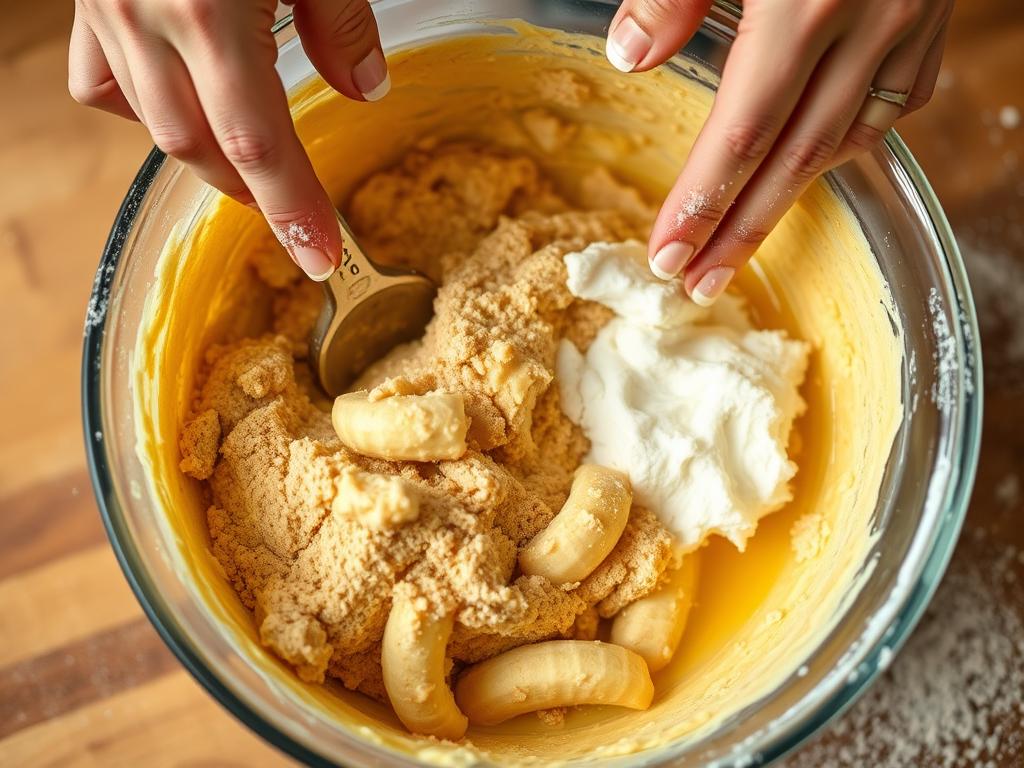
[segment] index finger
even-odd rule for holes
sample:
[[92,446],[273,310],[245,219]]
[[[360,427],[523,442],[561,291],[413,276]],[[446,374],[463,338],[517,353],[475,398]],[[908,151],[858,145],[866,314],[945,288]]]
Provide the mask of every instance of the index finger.
[[250,32],[217,35],[206,25],[181,44],[190,49],[182,55],[195,86],[197,97],[224,155],[238,171],[276,235],[298,266],[313,280],[325,281],[338,266],[342,243],[335,210],[297,136],[282,83],[273,65],[276,51],[268,28],[265,41]]
[[[795,107],[819,60],[834,39],[844,19],[816,11],[796,15],[781,13],[778,4],[754,6],[741,23],[740,32],[726,61],[721,82],[710,113],[676,181],[658,215],[648,246],[652,272],[666,280],[678,274],[711,237],[730,207],[770,151]],[[765,68],[764,61],[772,61],[773,66]]]

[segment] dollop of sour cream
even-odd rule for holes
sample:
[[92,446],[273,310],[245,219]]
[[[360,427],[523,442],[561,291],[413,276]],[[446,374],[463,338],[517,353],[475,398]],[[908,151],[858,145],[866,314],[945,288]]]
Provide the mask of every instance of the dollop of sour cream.
[[726,537],[742,552],[761,518],[791,500],[790,482],[798,468],[786,453],[793,422],[806,408],[799,392],[806,370],[810,346],[777,330],[754,330],[741,300],[724,294],[711,309],[702,309],[686,298],[679,280],[661,281],[647,267],[646,247],[635,240],[621,243],[598,243],[563,257],[568,270],[567,286],[574,296],[602,303],[617,315],[601,329],[584,354],[569,341],[561,342],[556,367],[563,409],[592,442],[586,461],[624,470],[632,481],[635,502],[653,511],[675,535],[681,552],[696,549],[713,533]]

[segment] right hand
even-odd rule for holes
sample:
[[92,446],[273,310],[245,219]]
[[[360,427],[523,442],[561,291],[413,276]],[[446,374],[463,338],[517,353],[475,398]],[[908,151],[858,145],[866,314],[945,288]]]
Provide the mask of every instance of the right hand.
[[[296,134],[283,85],[274,68],[277,50],[271,31],[276,0],[225,1],[220,0],[77,0],[69,54],[69,89],[75,100],[145,124],[159,149],[189,165],[198,176],[234,199],[260,209],[295,263],[313,279],[325,280],[338,264],[342,243],[334,209]],[[367,0],[293,0],[295,25],[309,59],[332,87],[352,99],[372,101],[386,96],[390,83],[375,20]]]

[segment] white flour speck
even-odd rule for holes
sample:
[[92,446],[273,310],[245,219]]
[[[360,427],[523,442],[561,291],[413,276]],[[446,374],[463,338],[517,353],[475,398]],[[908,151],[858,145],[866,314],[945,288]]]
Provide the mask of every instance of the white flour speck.
[[676,223],[680,225],[684,224],[688,219],[697,215],[705,211],[710,201],[709,197],[700,187],[691,191],[683,200],[680,209],[676,215]]
[[1021,498],[1021,490],[1019,477],[1015,474],[1008,474],[1001,479],[995,488],[995,499],[1005,508],[1013,508],[1017,506]]
[[934,286],[929,292],[928,305],[932,320],[932,328],[936,341],[936,349],[934,353],[935,371],[935,380],[932,385],[931,392],[932,399],[940,411],[947,411],[956,405],[956,378],[958,371],[956,348],[956,343],[951,333],[949,324],[943,309],[943,302]]
[[306,219],[291,222],[287,224],[271,224],[271,229],[282,246],[290,251],[297,247],[311,246],[323,249],[327,246],[327,238],[320,228],[314,225],[315,216],[311,216]]
[[878,659],[878,668],[883,671],[889,668],[894,657],[894,653],[892,649],[887,646],[883,646],[880,651]]

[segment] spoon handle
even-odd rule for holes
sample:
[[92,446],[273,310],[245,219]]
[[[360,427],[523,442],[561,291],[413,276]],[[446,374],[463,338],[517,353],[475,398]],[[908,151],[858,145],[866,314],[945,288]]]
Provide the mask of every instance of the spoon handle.
[[365,255],[344,219],[338,213],[338,219],[343,244],[340,265],[323,284],[328,302],[332,302],[336,310],[343,310],[349,303],[358,301],[370,292],[385,277],[377,266]]

